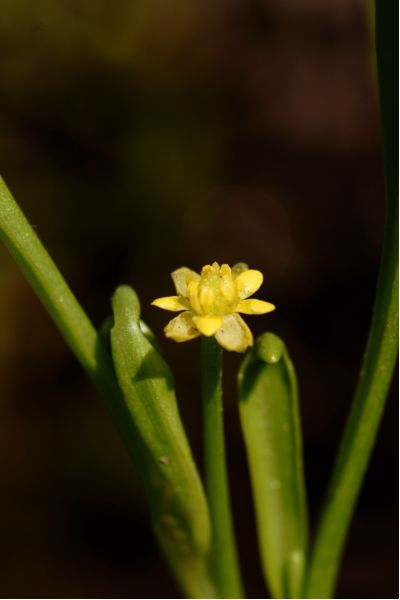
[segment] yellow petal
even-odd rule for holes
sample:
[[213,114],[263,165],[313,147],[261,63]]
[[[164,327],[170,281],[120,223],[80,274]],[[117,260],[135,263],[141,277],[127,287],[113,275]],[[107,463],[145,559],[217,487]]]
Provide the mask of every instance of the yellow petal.
[[256,292],[262,284],[263,280],[263,276],[261,272],[257,270],[250,269],[242,272],[238,276],[235,281],[238,294],[240,301],[250,296]]
[[219,267],[218,263],[214,263],[211,265],[207,265],[203,266],[201,271],[201,275],[207,275],[207,274],[215,272],[216,268],[219,270]]
[[238,312],[251,315],[258,315],[267,313],[275,310],[275,306],[268,302],[256,299],[250,299],[246,300],[239,302],[235,310]]
[[214,289],[208,286],[201,286],[199,292],[199,299],[201,307],[203,313],[207,313],[211,311],[215,300],[215,293]]
[[220,268],[220,273],[221,277],[231,277],[231,269],[229,265],[227,264],[222,264]]
[[245,352],[247,348],[253,344],[253,337],[251,331],[241,317],[237,314],[232,314],[225,317],[222,325],[217,332],[215,336],[216,339],[221,346],[227,350],[239,352]]
[[234,285],[232,276],[232,272],[228,264],[222,264],[220,271],[220,276],[219,285],[220,291],[227,302],[230,303],[234,300],[236,291]]
[[194,322],[197,328],[203,335],[207,336],[211,336],[215,334],[221,326],[223,322],[223,318],[218,316],[205,316],[201,317],[195,317]]
[[200,314],[201,312],[201,307],[199,299],[199,293],[198,295],[199,287],[198,280],[193,280],[188,283],[187,290],[187,295],[190,307],[195,313]]
[[182,267],[170,273],[171,274],[177,293],[182,296],[187,296],[187,288],[190,281],[194,280],[199,279],[199,275],[194,271],[186,267]]
[[162,309],[177,312],[175,311],[187,310],[188,304],[185,299],[179,296],[171,296],[159,298],[154,300],[151,304]]
[[166,337],[170,338],[178,342],[182,342],[190,340],[199,336],[200,334],[199,330],[194,326],[193,317],[193,312],[185,311],[170,321],[164,329]]

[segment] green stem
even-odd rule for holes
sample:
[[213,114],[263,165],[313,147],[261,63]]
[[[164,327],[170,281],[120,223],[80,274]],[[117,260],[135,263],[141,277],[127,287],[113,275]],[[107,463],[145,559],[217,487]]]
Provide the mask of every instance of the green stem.
[[42,244],[40,240],[15,201],[2,178],[0,176],[0,238],[7,247],[75,355],[95,384],[102,391],[104,395],[114,397],[120,395],[113,371],[111,360],[93,325],[71,291],[61,274]]
[[225,451],[222,397],[222,350],[213,338],[202,337],[202,356],[204,443],[206,482],[212,528],[212,567],[218,590],[221,598],[243,598],[243,593],[231,513]]
[[329,598],[333,595],[341,556],[350,522],[368,464],[383,411],[397,357],[398,347],[398,164],[397,141],[398,123],[396,103],[397,93],[396,75],[398,71],[396,64],[396,26],[398,22],[396,2],[376,1],[376,39],[382,123],[385,151],[386,198],[387,207],[384,243],[373,316],[365,355],[351,411],[339,450],[335,466],[323,508],[312,555],[307,590],[307,598]]

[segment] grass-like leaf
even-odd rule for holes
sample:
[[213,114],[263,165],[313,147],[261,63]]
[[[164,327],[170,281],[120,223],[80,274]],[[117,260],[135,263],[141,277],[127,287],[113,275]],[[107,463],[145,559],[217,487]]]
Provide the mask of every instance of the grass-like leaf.
[[120,286],[112,297],[114,324],[111,330],[112,355],[119,384],[123,394],[131,429],[132,451],[138,471],[142,481],[149,506],[152,523],[156,536],[175,575],[187,595],[194,598],[215,597],[215,591],[208,572],[211,537],[208,509],[203,489],[189,446],[178,411],[171,372],[159,352],[149,339],[148,332],[143,332],[140,320],[140,308],[137,296],[133,289],[127,286]]
[[399,6],[396,0],[376,0],[375,5],[375,32],[382,130],[384,145],[386,200],[386,218],[384,242],[373,315],[365,354],[355,395],[337,455],[335,464],[323,506],[312,552],[306,594],[306,598],[331,598],[334,593],[341,557],[352,517],[370,458],[383,412],[398,353],[398,202],[398,133],[399,129],[398,114],[398,14]]
[[294,369],[282,339],[271,333],[266,333],[259,338],[256,345],[245,359],[239,374],[240,416],[249,465],[254,498],[262,562],[267,584],[275,598],[297,598],[301,596],[307,549],[307,519],[302,460],[302,450],[296,379]]

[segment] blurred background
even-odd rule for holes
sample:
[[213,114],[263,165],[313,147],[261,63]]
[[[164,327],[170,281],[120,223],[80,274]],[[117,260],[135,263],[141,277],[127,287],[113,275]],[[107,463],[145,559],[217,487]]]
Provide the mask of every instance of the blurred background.
[[[0,22],[0,162],[2,175],[85,309],[97,325],[110,313],[110,296],[119,282],[134,285],[142,301],[144,318],[160,337],[162,347],[176,377],[180,407],[196,457],[201,465],[199,343],[178,345],[161,337],[169,315],[148,306],[152,298],[173,293],[169,272],[183,264],[196,269],[209,262],[246,262],[265,273],[265,282],[258,296],[278,305],[274,314],[247,320],[257,334],[270,329],[285,338],[298,372],[305,445],[306,474],[313,526],[356,381],[368,329],[379,262],[383,221],[383,168],[379,118],[373,70],[369,2],[352,0],[168,0],[2,0]],[[175,597],[179,594],[153,541],[140,488],[125,449],[103,404],[5,249],[0,248],[0,584],[3,597]],[[338,598],[397,598],[397,390],[393,389],[346,549],[338,589]],[[226,423],[232,492],[240,551],[249,598],[266,597],[258,555],[249,482],[237,414],[235,378],[241,357],[229,354],[226,358]]]

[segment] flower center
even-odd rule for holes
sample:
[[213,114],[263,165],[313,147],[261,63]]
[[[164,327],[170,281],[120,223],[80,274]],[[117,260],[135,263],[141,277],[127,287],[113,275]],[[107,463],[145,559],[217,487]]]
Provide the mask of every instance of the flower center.
[[232,313],[238,302],[238,297],[232,276],[230,267],[224,264],[220,267],[218,263],[214,263],[211,265],[206,265],[202,270],[201,275],[199,280],[191,282],[188,287],[188,298],[193,312],[199,315],[215,315],[222,316]]

